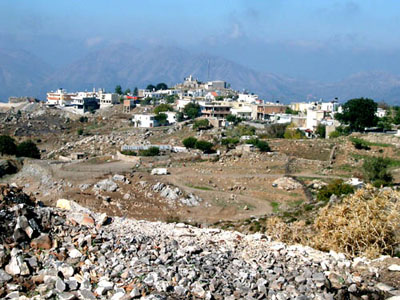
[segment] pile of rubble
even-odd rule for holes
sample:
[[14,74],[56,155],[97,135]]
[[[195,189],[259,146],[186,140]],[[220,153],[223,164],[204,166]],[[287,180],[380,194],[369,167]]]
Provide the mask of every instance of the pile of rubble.
[[157,182],[152,188],[153,191],[158,193],[161,197],[166,199],[168,204],[172,208],[176,208],[177,203],[182,205],[191,206],[198,206],[203,200],[199,197],[191,193],[185,196],[183,192],[177,187],[174,187],[170,185],[167,185],[161,182]]
[[273,187],[277,187],[277,188],[289,191],[289,190],[293,190],[301,188],[302,186],[300,183],[291,177],[282,177],[277,179],[272,183]]
[[337,253],[323,253],[303,246],[290,246],[272,241],[262,234],[248,235],[216,229],[196,228],[181,224],[166,224],[159,222],[139,221],[96,214],[68,200],[58,200],[58,208],[43,207],[16,187],[0,186],[0,298],[12,299],[194,299],[376,299],[399,294],[399,290],[377,281],[377,271],[371,268],[369,278],[357,272],[357,266],[364,264],[368,270],[369,261],[361,259],[352,261]]

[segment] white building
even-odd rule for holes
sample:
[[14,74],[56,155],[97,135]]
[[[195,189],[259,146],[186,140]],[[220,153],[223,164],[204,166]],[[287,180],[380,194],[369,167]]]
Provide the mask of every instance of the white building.
[[173,124],[177,122],[176,115],[177,113],[173,111],[165,111],[167,112],[162,112],[165,113],[167,116],[167,120],[169,124]]
[[306,128],[307,129],[312,130],[314,131],[320,122],[324,119],[325,115],[325,112],[321,110],[312,109],[308,109],[307,111]]
[[97,97],[95,92],[78,92],[77,96],[72,97],[71,105],[76,113],[83,114],[89,111],[93,111],[99,108],[99,100]]
[[378,117],[381,118],[386,116],[386,110],[382,109],[383,108],[378,108],[376,113],[374,114]]
[[118,94],[114,93],[105,93],[105,92],[101,90],[97,93],[97,97],[99,100],[100,104],[100,108],[103,108],[112,106],[116,104],[120,103],[119,96]]
[[66,106],[71,105],[72,99],[74,97],[78,94],[74,93],[67,93],[67,91],[61,88],[54,92],[52,91],[47,93],[47,105],[51,105],[51,106],[55,105],[62,106]]
[[132,118],[132,121],[134,125],[134,127],[149,128],[151,128],[159,126],[159,124],[157,120],[155,120],[155,114],[134,114]]
[[252,115],[253,108],[251,106],[247,105],[243,105],[241,106],[232,107],[231,110],[231,114],[239,117],[245,119],[251,119]]
[[258,99],[258,95],[253,94],[241,93],[240,93],[239,92],[237,101],[241,102],[250,103],[256,103],[259,98]]

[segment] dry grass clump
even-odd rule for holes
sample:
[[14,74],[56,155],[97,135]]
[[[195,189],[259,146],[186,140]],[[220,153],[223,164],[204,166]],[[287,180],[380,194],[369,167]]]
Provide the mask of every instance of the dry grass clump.
[[371,185],[356,192],[355,194],[345,198],[342,203],[332,206],[327,206],[321,209],[313,224],[308,226],[302,221],[287,224],[277,217],[271,218],[267,221],[267,233],[276,239],[289,243],[298,243],[310,246],[325,251],[333,250],[344,253],[350,256],[366,256],[371,258],[375,258],[382,254],[386,254],[393,255],[396,247],[400,244],[400,193],[390,189],[386,190],[381,190],[374,189]]
[[310,243],[310,228],[307,228],[304,221],[298,221],[291,223],[285,223],[281,218],[277,217],[272,217],[267,219],[266,224],[266,233],[273,238],[280,241],[287,243],[296,243],[300,244],[309,245]]
[[370,257],[376,257],[382,254],[388,254],[393,255],[395,247],[400,243],[400,194],[392,190],[379,191],[370,186],[360,190],[355,193],[355,194],[344,199],[342,203],[331,207],[326,207],[321,210],[313,225],[316,234],[313,240],[314,247],[323,250],[333,250],[343,252],[352,256],[363,255]]

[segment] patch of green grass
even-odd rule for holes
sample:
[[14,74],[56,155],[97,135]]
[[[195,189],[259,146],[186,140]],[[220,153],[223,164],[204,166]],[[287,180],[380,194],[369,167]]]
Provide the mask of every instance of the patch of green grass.
[[382,143],[370,142],[360,138],[352,137],[349,140],[354,143],[358,143],[357,142],[367,146],[387,147],[391,147],[393,146],[392,144]]
[[272,208],[274,213],[278,213],[279,211],[279,209],[280,203],[273,201],[271,201],[270,204]]
[[[400,160],[388,157],[385,158],[389,161],[389,168],[395,168],[400,167]],[[352,154],[350,155],[357,160],[361,160],[372,157],[368,155]]]
[[287,204],[291,207],[296,207],[300,206],[303,202],[303,200],[295,200],[297,201],[290,202]]

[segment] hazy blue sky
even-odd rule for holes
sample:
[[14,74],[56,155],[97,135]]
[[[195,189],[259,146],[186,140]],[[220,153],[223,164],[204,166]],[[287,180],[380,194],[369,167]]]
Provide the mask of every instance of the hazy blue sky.
[[201,1],[175,0],[142,1],[124,0],[46,0],[0,0],[0,47],[14,47],[26,49],[53,65],[59,66],[68,63],[90,51],[114,42],[127,41],[141,47],[164,44],[176,46],[195,51],[210,53],[228,58],[258,70],[310,79],[337,80],[358,72],[377,70],[390,72],[400,75],[400,1],[392,0],[327,1],[315,0],[241,0],[205,0]]

